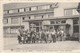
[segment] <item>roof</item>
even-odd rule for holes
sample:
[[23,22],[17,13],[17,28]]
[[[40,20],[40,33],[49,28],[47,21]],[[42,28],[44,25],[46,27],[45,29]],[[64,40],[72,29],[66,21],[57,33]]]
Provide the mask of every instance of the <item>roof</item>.
[[29,7],[34,6],[44,5],[49,4],[55,4],[53,3],[47,3],[49,2],[42,3],[38,2],[40,3],[36,2],[38,3],[8,3],[3,5],[4,10],[14,9],[21,8]]

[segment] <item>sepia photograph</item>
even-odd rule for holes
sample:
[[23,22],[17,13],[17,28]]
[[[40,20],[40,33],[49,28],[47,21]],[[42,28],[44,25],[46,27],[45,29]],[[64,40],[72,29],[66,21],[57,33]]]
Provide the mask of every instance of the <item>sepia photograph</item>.
[[25,2],[27,3],[7,3],[3,4],[3,31],[4,47],[4,51],[8,51],[6,50],[13,51],[27,51],[25,52],[30,51],[67,51],[80,50],[80,3],[78,2],[46,2],[38,3],[40,2],[33,3],[29,3]]

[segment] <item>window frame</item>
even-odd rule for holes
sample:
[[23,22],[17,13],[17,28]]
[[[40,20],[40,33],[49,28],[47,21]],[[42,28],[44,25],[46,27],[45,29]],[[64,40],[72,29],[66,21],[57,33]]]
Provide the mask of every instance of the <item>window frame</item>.
[[[11,24],[18,24],[19,22],[18,23],[18,18],[11,18]],[[16,21],[14,20],[12,19],[16,19]]]
[[4,18],[3,21],[4,24],[8,24],[8,18]]

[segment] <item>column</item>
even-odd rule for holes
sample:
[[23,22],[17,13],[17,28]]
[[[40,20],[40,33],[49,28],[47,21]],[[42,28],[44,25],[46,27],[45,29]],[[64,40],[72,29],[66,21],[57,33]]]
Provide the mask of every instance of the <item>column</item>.
[[25,30],[29,30],[29,22],[24,22],[23,25],[24,23],[24,28]]
[[65,21],[67,22],[65,23],[70,25],[69,29],[69,33],[71,37],[73,34],[73,19],[68,19]]

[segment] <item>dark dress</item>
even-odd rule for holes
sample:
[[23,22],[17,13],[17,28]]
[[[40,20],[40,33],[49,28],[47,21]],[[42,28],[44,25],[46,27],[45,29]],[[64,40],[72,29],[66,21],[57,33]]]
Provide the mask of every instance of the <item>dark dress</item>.
[[18,35],[18,42],[20,45],[21,41],[21,37],[22,36]]

